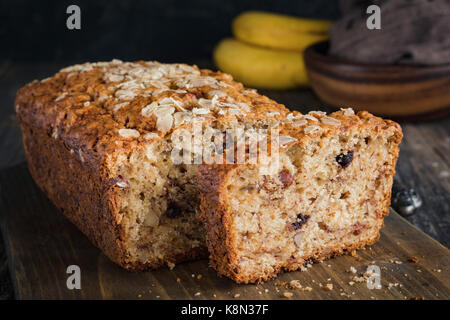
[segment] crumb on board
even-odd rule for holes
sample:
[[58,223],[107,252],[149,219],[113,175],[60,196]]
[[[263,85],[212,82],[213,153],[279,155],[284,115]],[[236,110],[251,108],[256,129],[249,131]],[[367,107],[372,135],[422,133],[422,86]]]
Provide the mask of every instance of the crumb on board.
[[392,289],[391,288],[400,286],[400,284],[398,283],[389,283],[388,285],[388,289]]
[[201,294],[201,292],[197,292],[193,295],[196,296],[200,296]]
[[409,258],[409,261],[413,263],[418,263],[420,261],[417,257],[413,256]]
[[289,299],[293,297],[293,293],[287,291],[283,293],[283,295],[284,297]]
[[289,283],[289,287],[292,289],[298,289],[302,288],[302,285],[301,285],[299,280],[291,280]]
[[237,292],[234,296],[234,298],[239,298],[240,296],[239,292],[238,294]]
[[326,291],[332,291],[333,289],[333,284],[329,283],[328,283],[322,288]]
[[351,279],[356,283],[361,283],[366,282],[366,280],[364,276],[355,276]]

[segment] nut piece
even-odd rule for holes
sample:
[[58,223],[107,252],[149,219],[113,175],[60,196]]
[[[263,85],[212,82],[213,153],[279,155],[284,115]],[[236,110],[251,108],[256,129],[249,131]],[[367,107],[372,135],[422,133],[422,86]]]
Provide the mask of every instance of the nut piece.
[[294,243],[299,247],[301,246],[303,238],[304,238],[304,232],[299,232],[295,234],[294,239]]
[[308,135],[313,134],[320,131],[321,129],[321,127],[317,125],[311,125],[306,127],[305,126],[304,133]]
[[328,116],[325,116],[320,119],[322,123],[329,125],[336,126],[340,125],[342,123],[339,120]]
[[119,132],[119,135],[126,138],[131,137],[133,137],[138,138],[140,135],[139,131],[138,131],[134,129],[119,129],[118,134]]

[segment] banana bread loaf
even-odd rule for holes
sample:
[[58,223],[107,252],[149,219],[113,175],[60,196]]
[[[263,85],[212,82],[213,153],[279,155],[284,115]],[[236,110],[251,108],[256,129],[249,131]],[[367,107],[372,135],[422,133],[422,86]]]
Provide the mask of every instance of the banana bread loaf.
[[356,116],[351,109],[344,109],[328,116],[321,112],[315,112],[305,115],[296,113],[288,114],[286,120],[279,124],[280,137],[292,137],[289,143],[280,149],[277,167],[266,164],[230,164],[226,165],[202,164],[199,170],[199,187],[201,191],[201,216],[206,228],[206,239],[212,266],[220,273],[238,282],[244,283],[264,281],[285,270],[297,270],[309,260],[317,261],[374,243],[378,238],[383,219],[388,214],[393,178],[402,134],[400,126],[394,122],[378,118],[366,112],[359,112]]
[[23,136],[23,142],[30,172],[37,184],[68,219],[111,259],[123,267],[132,270],[141,270],[206,256],[205,231],[196,215],[199,211],[199,192],[197,186],[197,164],[175,163],[172,156],[172,136],[181,130],[191,132],[197,123],[204,128],[231,128],[239,124],[258,124],[262,127],[285,117],[288,111],[285,107],[238,84],[228,75],[182,64],[165,64],[143,61],[131,63],[114,60],[110,62],[88,63],[65,68],[51,78],[33,82],[18,90],[15,106]]

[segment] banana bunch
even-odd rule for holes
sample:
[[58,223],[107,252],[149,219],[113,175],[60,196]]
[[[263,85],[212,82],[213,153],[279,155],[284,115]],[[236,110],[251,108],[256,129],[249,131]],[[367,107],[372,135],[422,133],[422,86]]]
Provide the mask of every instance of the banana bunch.
[[218,68],[224,72],[229,73],[237,80],[250,87],[266,89],[287,89],[309,85],[303,60],[303,50],[310,45],[328,38],[328,27],[332,24],[328,21],[306,19],[276,14],[260,12],[246,12],[233,19],[232,30],[235,38],[223,39],[214,49],[213,58]]

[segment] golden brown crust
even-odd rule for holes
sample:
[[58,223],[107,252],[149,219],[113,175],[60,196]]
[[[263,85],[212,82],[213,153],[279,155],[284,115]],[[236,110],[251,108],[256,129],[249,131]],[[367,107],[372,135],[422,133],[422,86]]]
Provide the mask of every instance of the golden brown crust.
[[[38,185],[64,214],[97,246],[103,250],[108,257],[125,268],[136,271],[160,266],[163,262],[156,264],[144,264],[133,261],[127,256],[123,228],[120,221],[121,200],[116,182],[117,176],[115,162],[118,156],[140,147],[146,143],[148,135],[166,136],[184,123],[177,123],[175,114],[187,112],[187,118],[210,122],[280,120],[280,134],[294,139],[299,144],[319,135],[330,134],[364,125],[384,130],[391,127],[397,129],[396,140],[401,141],[401,132],[397,124],[377,118],[367,113],[359,113],[357,117],[348,111],[341,111],[330,116],[339,121],[339,126],[321,114],[303,116],[297,112],[289,113],[285,107],[234,82],[231,77],[225,74],[183,65],[164,65],[152,62],[125,63],[114,61],[109,63],[87,64],[66,68],[51,78],[32,82],[18,91],[15,103],[17,114],[23,133],[24,146],[31,174]],[[200,183],[202,202],[202,218],[208,229],[208,248],[216,257],[211,261],[215,268],[240,283],[259,280],[239,277],[239,271],[231,267],[237,258],[233,249],[232,230],[228,230],[230,213],[221,199],[229,172],[240,169],[235,165],[201,166]],[[167,258],[173,263],[205,256],[205,248],[198,247],[184,254]],[[160,117],[161,110],[165,110],[164,99],[172,101],[169,107],[171,121],[167,122],[167,116]],[[318,253],[314,258],[318,259],[331,253]],[[206,116],[204,111],[206,105],[212,105]],[[386,208],[389,203],[389,196],[385,196]],[[293,265],[279,268],[290,269]],[[273,275],[258,279],[265,280]]]
[[201,200],[200,206],[201,212],[200,218],[204,224],[207,233],[206,242],[210,256],[210,262],[213,267],[220,272],[232,278],[234,273],[229,267],[233,264],[232,259],[233,251],[228,250],[232,247],[229,227],[230,223],[227,221],[229,218],[229,210],[220,197],[225,193],[223,189],[226,184],[227,173],[237,166],[233,165],[216,165],[201,165],[198,172],[199,178],[199,188]]
[[[120,222],[121,200],[116,182],[118,178],[115,162],[119,155],[133,150],[146,143],[149,135],[165,136],[184,123],[176,123],[176,113],[184,110],[190,120],[213,121],[226,121],[234,119],[265,119],[265,112],[276,112],[278,117],[283,117],[287,111],[283,106],[242,86],[226,74],[184,65],[170,65],[148,62],[126,63],[114,60],[108,63],[91,63],[65,68],[51,78],[32,82],[19,90],[15,102],[15,107],[22,130],[25,150],[31,174],[38,185],[52,201],[95,245],[103,250],[108,257],[125,268],[132,270],[140,270],[157,267],[164,263],[146,264],[131,261],[126,252],[123,226]],[[151,109],[152,103],[158,104],[157,109],[173,108],[173,126],[162,131],[157,115],[142,110]],[[180,255],[166,257],[169,262],[178,262],[206,256],[205,248],[199,247]],[[212,103],[208,116],[203,116],[201,107]],[[172,101],[171,105],[158,105],[165,99]]]

